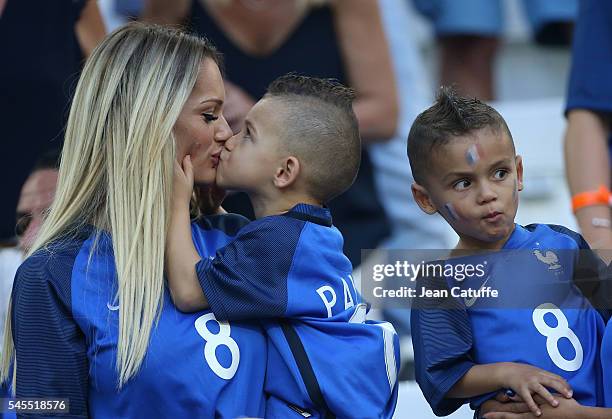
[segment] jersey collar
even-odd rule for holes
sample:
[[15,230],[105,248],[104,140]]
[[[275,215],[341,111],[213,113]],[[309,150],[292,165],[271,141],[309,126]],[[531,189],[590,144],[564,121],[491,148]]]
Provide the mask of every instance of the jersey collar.
[[283,215],[297,219],[310,222],[328,227],[332,227],[332,219],[330,211],[327,207],[322,207],[301,203],[299,203]]

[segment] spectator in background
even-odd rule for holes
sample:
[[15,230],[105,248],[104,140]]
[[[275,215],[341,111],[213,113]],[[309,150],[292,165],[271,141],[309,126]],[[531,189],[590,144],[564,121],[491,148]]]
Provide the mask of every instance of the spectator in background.
[[[612,73],[612,4],[607,0],[582,0],[580,7],[580,11],[573,48],[572,64],[566,109],[566,115],[568,123],[565,138],[565,155],[567,179],[572,196],[593,196],[602,185],[609,192],[611,179],[610,144],[612,105],[612,81],[609,77]],[[591,205],[575,207],[575,213],[581,232],[592,247],[598,249],[612,249],[611,215],[609,201],[604,193],[603,199],[593,201]],[[610,255],[602,254],[603,258],[610,259]]]
[[[445,85],[455,84],[463,95],[477,97],[483,100],[490,100],[495,98],[493,73],[495,57],[499,47],[503,26],[503,0],[413,0],[418,10],[432,21],[440,50],[440,84]],[[543,45],[568,45],[571,39],[572,23],[577,13],[577,0],[524,0],[523,4],[534,33],[535,41]]]
[[[144,19],[152,22],[166,24],[186,23],[193,31],[210,39],[223,54],[227,66],[226,79],[227,98],[225,115],[235,132],[239,129],[247,112],[264,93],[267,85],[278,76],[291,72],[322,78],[335,78],[356,90],[357,97],[354,106],[363,142],[367,145],[391,138],[396,132],[398,109],[394,76],[376,0],[251,0],[247,1],[229,0],[148,0],[145,7]],[[368,147],[364,147],[360,172],[353,186],[346,192],[329,203],[334,222],[346,238],[344,250],[355,267],[361,263],[361,249],[375,249],[390,233],[390,226],[375,185]],[[229,196],[224,203],[224,209],[253,217],[252,210],[245,195]]]
[[141,15],[143,7],[144,0],[114,0],[114,8],[116,13],[127,18],[131,20],[136,19]]
[[[16,226],[15,230],[18,246],[12,247],[0,248],[0,340],[4,335],[4,328],[9,299],[15,274],[23,258],[23,254],[27,252],[41,225],[44,213],[50,206],[53,200],[57,184],[59,153],[52,151],[41,156],[22,188],[16,212]],[[0,397],[7,396],[5,388],[0,388]],[[0,410],[0,418],[4,417]]]
[[0,155],[0,177],[3,187],[0,202],[0,242],[10,241],[14,234],[14,214],[21,187],[39,156],[51,148],[61,149],[64,128],[71,96],[71,88],[78,78],[83,58],[89,54],[106,32],[95,0],[0,0],[0,54],[2,61],[0,68],[0,113],[2,148]]
[[[428,106],[430,98],[426,88],[428,79],[420,56],[410,31],[405,30],[410,25],[408,4],[404,1],[390,0],[379,0],[380,11],[391,54],[397,87],[399,102],[399,115],[397,133],[390,141],[371,144],[370,151],[374,169],[374,175],[383,205],[391,221],[392,233],[380,246],[387,249],[446,249],[450,244],[446,238],[449,229],[441,217],[428,217],[418,207],[412,196],[410,185],[414,182],[406,153],[406,140],[412,123],[420,111]],[[412,362],[413,358],[410,334],[410,311],[408,305],[398,308],[385,307],[383,314],[385,319],[393,324],[400,337],[400,343],[402,367],[399,378],[403,380],[413,377]],[[417,252],[411,251],[409,256],[414,258]]]

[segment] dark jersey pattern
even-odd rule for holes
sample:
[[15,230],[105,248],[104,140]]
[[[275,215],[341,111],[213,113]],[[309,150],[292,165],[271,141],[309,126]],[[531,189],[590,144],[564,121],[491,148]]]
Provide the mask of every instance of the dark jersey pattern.
[[[593,306],[598,290],[598,283],[606,273],[605,265],[592,253],[580,235],[560,226],[534,224],[524,227],[518,225],[502,250],[487,255],[487,275],[476,287],[487,285],[499,291],[500,299],[491,305],[484,300],[453,299],[443,309],[430,305],[412,309],[412,327],[417,381],[436,415],[448,415],[469,401],[474,409],[493,395],[484,395],[471,400],[446,398],[446,394],[473,365],[500,362],[517,362],[533,365],[564,377],[574,390],[574,396],[581,404],[593,406],[600,405],[602,400],[599,348],[604,325],[604,318]],[[521,249],[512,253],[509,249]]]
[[365,321],[367,309],[353,285],[351,263],[342,252],[343,242],[342,235],[332,224],[330,210],[299,203],[286,214],[260,218],[242,229],[231,243],[217,252],[215,257],[201,260],[196,267],[200,283],[212,309],[218,319],[232,320],[245,319],[261,319],[268,333],[269,349],[266,385],[268,396],[265,418],[286,418],[296,416],[298,411],[307,411],[311,418],[348,417],[388,418],[393,414],[397,397],[398,339],[390,323]]
[[[13,294],[13,329],[17,352],[17,397],[68,397],[71,417],[117,418],[130,417],[164,418],[169,417],[233,418],[240,416],[263,416],[265,407],[263,391],[267,353],[263,331],[259,325],[248,323],[238,324],[219,321],[210,310],[187,314],[176,311],[166,288],[159,323],[153,327],[146,356],[138,373],[118,392],[117,385],[116,358],[119,308],[116,301],[117,282],[110,236],[87,227],[76,237],[59,240],[27,259],[17,273]],[[232,215],[206,218],[192,225],[193,236],[198,238],[200,254],[205,258],[229,241],[246,219]]]

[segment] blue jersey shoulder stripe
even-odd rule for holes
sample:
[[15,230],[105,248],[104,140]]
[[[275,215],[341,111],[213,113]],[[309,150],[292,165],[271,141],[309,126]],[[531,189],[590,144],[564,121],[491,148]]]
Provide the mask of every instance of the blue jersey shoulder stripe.
[[196,264],[196,272],[201,286],[213,312],[218,320],[240,320],[259,319],[284,316],[287,310],[288,292],[287,278],[293,262],[293,257],[302,231],[306,222],[288,217],[270,216],[252,222],[239,231],[234,240],[218,251],[214,259],[204,258]]
[[86,229],[79,237],[59,239],[36,252],[24,261],[16,274],[12,297],[13,301],[12,309],[13,337],[16,349],[17,367],[16,397],[20,398],[33,397],[66,398],[70,400],[69,408],[71,417],[88,417],[87,399],[88,391],[88,363],[85,337],[72,316],[71,285],[72,272],[76,257],[84,240],[91,230]]

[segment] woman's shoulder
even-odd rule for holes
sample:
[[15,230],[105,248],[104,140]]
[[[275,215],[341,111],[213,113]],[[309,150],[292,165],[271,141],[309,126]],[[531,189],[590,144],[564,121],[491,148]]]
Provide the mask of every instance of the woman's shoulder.
[[34,253],[27,257],[19,267],[15,276],[15,285],[17,292],[22,291],[26,291],[33,286],[39,287],[45,285],[55,289],[69,291],[74,264],[77,256],[81,250],[85,241],[91,236],[91,229],[84,229],[70,235],[66,235],[53,240],[35,251]]
[[250,220],[244,216],[237,214],[229,213],[227,214],[223,214],[206,216],[202,216],[192,222],[192,225],[203,230],[219,230],[229,236],[235,236],[241,228],[249,224]]

